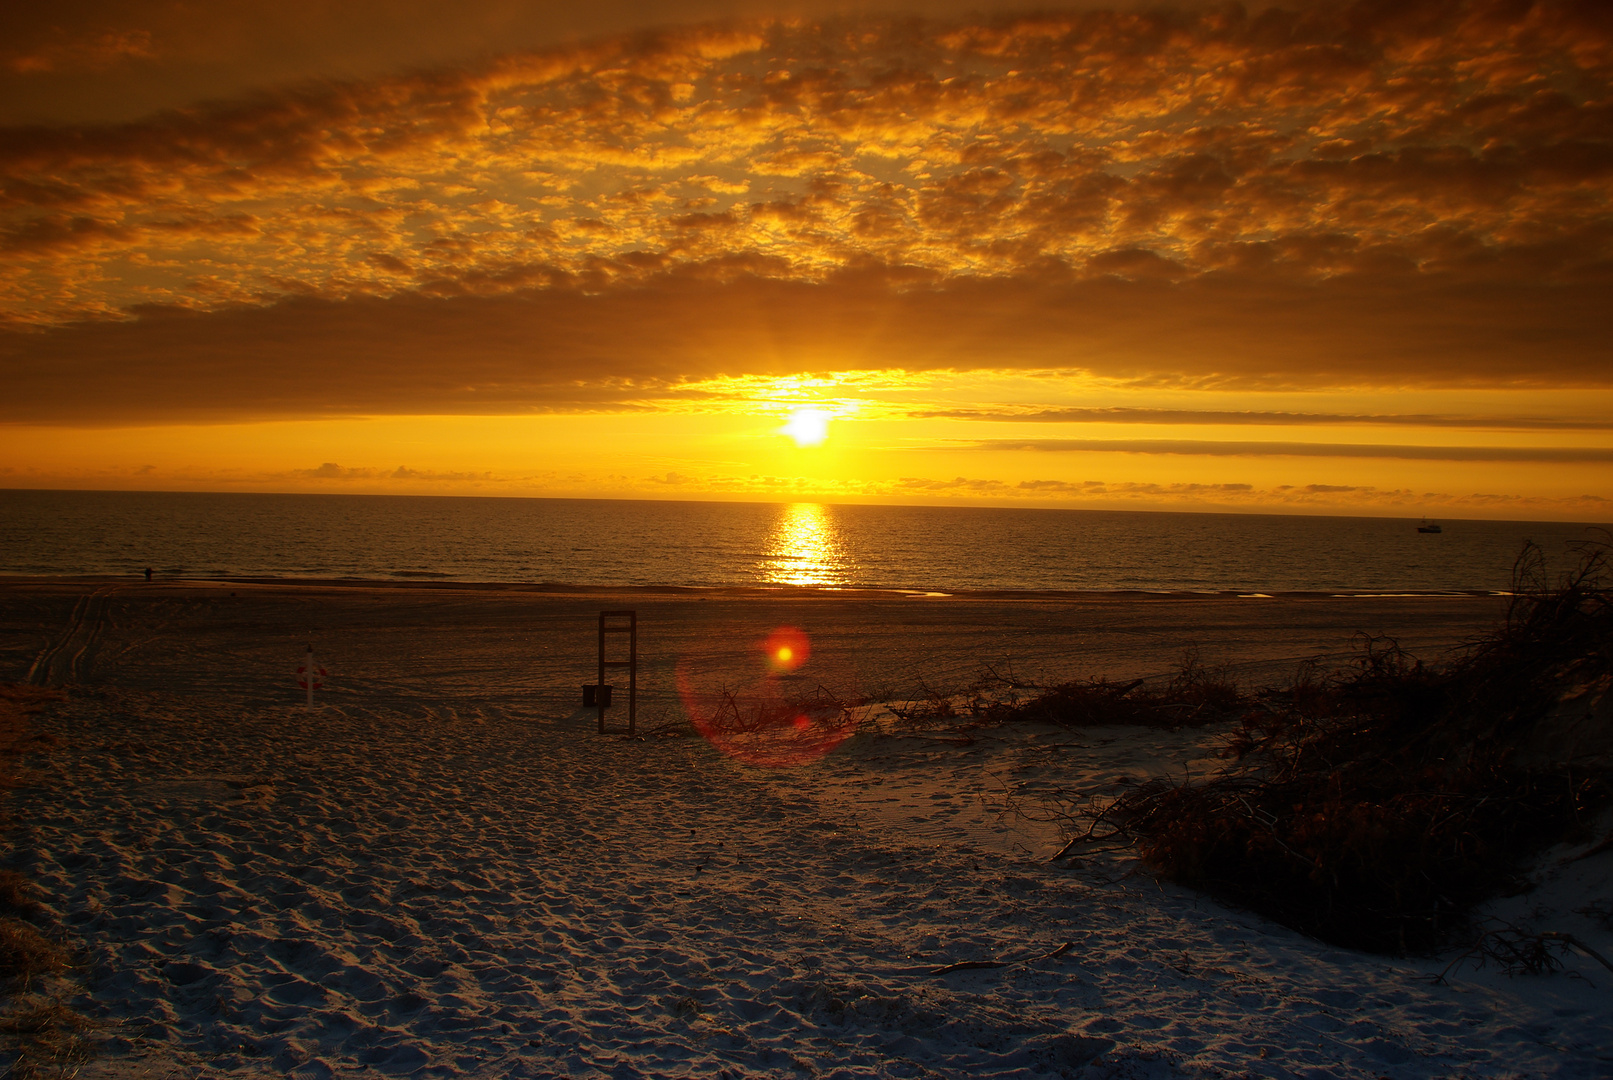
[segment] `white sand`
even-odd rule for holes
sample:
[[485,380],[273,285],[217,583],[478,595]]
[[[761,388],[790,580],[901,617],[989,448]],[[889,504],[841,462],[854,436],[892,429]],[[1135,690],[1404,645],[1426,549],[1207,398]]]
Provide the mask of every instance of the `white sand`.
[[[1003,730],[961,746],[933,736],[859,735],[816,764],[777,772],[737,765],[698,739],[631,741],[591,734],[592,714],[561,709],[445,603],[414,620],[393,608],[361,628],[350,608],[316,610],[333,676],[315,711],[299,709],[287,677],[260,672],[262,656],[285,654],[294,637],[278,619],[176,593],[163,623],[151,609],[114,608],[97,620],[91,649],[62,641],[88,633],[54,594],[2,600],[14,628],[40,610],[60,619],[36,646],[80,657],[73,702],[41,723],[63,741],[42,763],[41,784],[20,794],[26,869],[49,894],[47,920],[85,955],[79,1010],[104,1022],[105,1057],[83,1075],[854,1076],[1087,1076],[1604,1077],[1613,1074],[1613,974],[1580,957],[1555,977],[1511,979],[1466,967],[1434,986],[1447,959],[1403,963],[1334,949],[1100,859],[1079,868],[1045,862],[1060,843],[1056,828],[1009,813],[1056,784],[1097,791],[1121,777],[1203,767],[1203,732]],[[1613,855],[1563,868],[1536,910],[1504,912],[1574,933],[1613,957],[1613,934],[1569,908],[1613,893]],[[444,666],[427,622],[486,662]],[[1012,960],[1006,967],[932,975],[933,968],[963,960]],[[345,676],[335,660],[343,643],[365,662]]]

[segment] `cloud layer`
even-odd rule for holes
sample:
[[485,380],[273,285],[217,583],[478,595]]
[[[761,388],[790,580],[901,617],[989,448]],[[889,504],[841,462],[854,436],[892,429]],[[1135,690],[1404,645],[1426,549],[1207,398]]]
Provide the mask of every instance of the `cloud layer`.
[[1579,419],[1527,416],[1495,416],[1412,413],[1342,413],[1148,408],[1130,407],[1026,408],[914,410],[914,417],[991,421],[1075,424],[1117,424],[1239,426],[1380,426],[1544,431],[1613,430],[1613,419]]
[[[1088,11],[960,22],[803,18],[665,30],[379,80],[303,84],[120,124],[0,130],[0,358],[14,387],[0,419],[56,422],[365,412],[599,407],[715,376],[857,369],[1067,368],[1171,385],[1608,385],[1613,358],[1606,294],[1613,283],[1613,18],[1606,5],[1570,0],[1416,0],[1300,10]],[[129,36],[101,43],[119,56],[145,47]],[[315,402],[299,389],[313,373],[323,389]]]
[[1062,439],[1058,440],[983,440],[970,444],[974,448],[993,451],[1014,450],[1053,452],[1116,452],[1132,454],[1200,455],[1248,457],[1300,457],[1375,458],[1428,461],[1590,463],[1613,462],[1613,448],[1581,447],[1445,446],[1362,443],[1327,443],[1282,441],[1147,439]]

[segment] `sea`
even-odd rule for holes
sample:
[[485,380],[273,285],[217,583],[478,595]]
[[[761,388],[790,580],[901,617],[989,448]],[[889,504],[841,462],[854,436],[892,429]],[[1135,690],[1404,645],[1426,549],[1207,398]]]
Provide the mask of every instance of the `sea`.
[[608,588],[645,586],[869,588],[929,592],[1034,591],[1411,593],[1506,592],[1526,542],[1538,546],[1553,579],[1610,537],[1605,525],[1443,519],[1440,533],[1419,532],[1416,519],[972,507],[406,496],[0,490],[0,576],[139,576],[148,566],[159,579],[310,579],[522,583]]

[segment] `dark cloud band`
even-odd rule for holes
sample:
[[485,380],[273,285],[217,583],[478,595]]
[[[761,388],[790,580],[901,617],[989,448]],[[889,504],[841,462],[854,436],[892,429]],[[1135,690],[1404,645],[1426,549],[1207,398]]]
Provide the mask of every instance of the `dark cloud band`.
[[991,409],[935,409],[911,411],[912,417],[1020,423],[1190,425],[1268,426],[1372,426],[1514,430],[1613,431],[1613,420],[1492,415],[1394,414],[1329,413],[1239,410],[1207,410],[1119,407],[1044,409],[1019,409],[1002,407]]
[[1602,290],[1428,290],[1424,281],[1389,277],[1327,292],[1304,284],[998,280],[916,283],[897,269],[871,268],[813,284],[720,274],[721,266],[656,276],[631,289],[550,288],[494,297],[429,298],[416,295],[337,302],[309,299],[205,313],[153,309],[125,322],[89,322],[42,332],[0,334],[1,421],[47,424],[189,422],[342,415],[516,413],[535,410],[618,410],[647,407],[701,379],[867,369],[919,372],[1025,369],[1082,371],[1159,386],[1282,389],[1339,386],[1607,386],[1613,378],[1613,338],[1599,329],[1606,298]]
[[1062,453],[1097,452],[1160,455],[1283,457],[1374,458],[1433,461],[1486,462],[1587,463],[1613,462],[1613,448],[1585,447],[1502,447],[1394,445],[1386,444],[1192,440],[984,440],[966,444],[973,449],[993,451],[1029,451]]

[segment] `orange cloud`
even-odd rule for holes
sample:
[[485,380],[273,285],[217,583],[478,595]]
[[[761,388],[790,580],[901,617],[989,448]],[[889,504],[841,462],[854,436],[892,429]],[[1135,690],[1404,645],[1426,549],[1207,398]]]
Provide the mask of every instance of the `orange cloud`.
[[55,72],[96,71],[130,60],[155,58],[151,32],[141,29],[103,30],[86,35],[74,35],[63,32],[60,28],[52,28],[56,31],[45,39],[34,42],[31,47],[15,49],[0,55],[0,63],[15,73],[26,75]]
[[665,30],[388,78],[306,83],[116,124],[9,128],[0,141],[0,327],[0,351],[17,392],[3,408],[8,419],[88,420],[181,414],[280,415],[311,407],[275,390],[278,373],[318,369],[329,391],[318,411],[596,407],[709,376],[825,368],[1068,367],[1163,383],[1268,385],[1549,382],[1606,385],[1610,369],[1605,296],[1613,271],[1609,194],[1613,187],[1613,31],[1598,7],[1561,0],[1428,0],[1391,6],[1084,12],[957,21],[799,19]]

